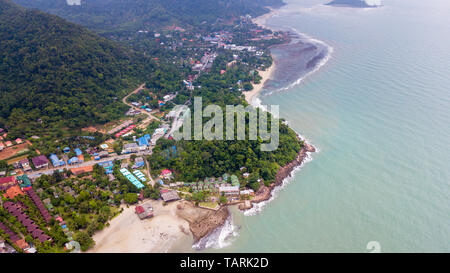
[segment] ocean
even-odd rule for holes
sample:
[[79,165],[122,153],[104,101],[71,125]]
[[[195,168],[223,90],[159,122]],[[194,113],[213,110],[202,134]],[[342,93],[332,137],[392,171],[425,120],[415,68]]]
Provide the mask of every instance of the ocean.
[[[288,121],[289,125],[319,150],[277,190],[273,199],[244,214],[233,207],[231,217],[225,226],[201,243],[203,252],[371,252],[373,244],[382,252],[450,252],[450,2],[446,0],[383,0],[383,7],[364,9],[324,6],[325,0],[284,0],[288,3],[266,21],[267,27],[291,31],[299,36],[294,44],[272,49],[277,65],[272,79],[268,81],[256,103],[280,105],[280,116]],[[173,251],[200,251],[188,244],[176,247]]]

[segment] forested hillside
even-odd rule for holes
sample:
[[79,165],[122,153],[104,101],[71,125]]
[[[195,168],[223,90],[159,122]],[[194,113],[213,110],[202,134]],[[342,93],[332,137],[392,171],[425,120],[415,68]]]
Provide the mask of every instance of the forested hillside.
[[15,0],[18,4],[28,7],[36,8],[60,16],[73,22],[81,24],[89,28],[100,32],[121,31],[127,30],[132,31],[148,28],[152,29],[164,27],[174,24],[178,24],[184,27],[193,26],[197,26],[203,23],[206,25],[214,23],[218,20],[223,19],[228,20],[231,18],[246,15],[258,16],[268,11],[264,6],[273,6],[282,5],[282,0],[163,0],[82,0],[80,5],[69,6],[65,0]]
[[12,134],[32,134],[35,130],[68,127],[78,127],[105,122],[120,116],[127,107],[119,101],[126,89],[143,80],[154,67],[154,63],[139,56],[134,53],[83,28],[58,17],[33,10],[27,10],[18,6],[7,0],[0,0],[0,127],[7,126]]

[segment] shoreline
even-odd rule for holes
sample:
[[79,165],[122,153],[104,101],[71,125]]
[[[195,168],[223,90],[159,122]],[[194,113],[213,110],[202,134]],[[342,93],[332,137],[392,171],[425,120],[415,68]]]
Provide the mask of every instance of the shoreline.
[[230,214],[227,206],[223,206],[217,211],[195,207],[188,202],[181,200],[172,202],[164,205],[161,200],[147,200],[137,204],[150,203],[153,208],[154,216],[148,219],[140,220],[135,211],[135,205],[128,206],[122,205],[123,211],[111,220],[108,226],[102,230],[95,233],[92,237],[96,244],[86,253],[168,253],[176,243],[186,241],[196,243],[213,232],[218,228],[224,225]]
[[[304,144],[298,153],[295,159],[279,169],[275,177],[275,182],[268,186],[263,185],[256,193],[254,198],[251,200],[253,209],[253,203],[257,204],[266,201],[268,201],[273,195],[274,188],[275,189],[283,184],[286,178],[292,177],[294,172],[296,168],[302,166],[305,161],[308,157],[310,153],[316,152],[316,148],[312,145],[303,140]],[[244,210],[245,212],[251,208]]]
[[[196,207],[184,200],[173,202],[163,206],[161,201],[147,200],[142,203],[151,202],[155,210],[155,217],[141,221],[134,212],[134,206],[125,207],[123,212],[110,221],[110,225],[101,231],[97,232],[93,237],[96,244],[93,248],[87,251],[92,253],[107,252],[141,252],[145,253],[156,252],[168,252],[178,243],[190,242],[192,248],[206,244],[210,237],[225,226],[226,222],[232,220],[228,207],[243,203],[243,201],[223,206],[217,211],[213,211]],[[295,159],[279,169],[275,177],[275,182],[268,186],[262,185],[252,200],[249,207],[243,208],[244,214],[259,204],[270,200],[274,195],[274,190],[280,187],[286,179],[293,176],[296,169],[304,163],[311,153],[316,151],[315,147],[307,142],[298,135],[298,140],[305,142]],[[253,89],[243,93],[247,102],[251,105],[263,89],[265,84],[272,76],[276,68],[275,59],[271,53],[272,65],[264,70],[257,70],[262,78],[260,84],[253,84]],[[254,23],[264,28],[278,31],[265,26],[262,22],[274,15],[279,9],[269,8],[270,12],[253,19]]]
[[272,55],[272,64],[270,67],[265,70],[257,70],[259,75],[262,77],[260,83],[256,84],[252,83],[253,87],[253,89],[252,90],[243,92],[243,93],[248,104],[252,105],[252,103],[253,99],[257,97],[262,90],[264,86],[264,85],[271,77],[271,76],[275,70],[275,60]]
[[[310,144],[298,134],[298,141],[303,141],[303,145],[295,159],[279,169],[275,177],[275,182],[268,186],[262,185],[259,190],[255,193],[255,197],[251,201],[250,207],[244,207],[240,208],[245,214],[249,212],[253,209],[257,209],[258,204],[262,204],[269,201],[274,195],[274,190],[282,186],[284,181],[289,177],[293,177],[296,170],[303,165],[308,158],[310,153],[316,152],[316,148]],[[273,31],[281,31],[270,27],[265,24],[266,20],[276,14],[279,10],[279,8],[266,7],[270,9],[270,12],[253,19],[253,23],[254,23],[263,28],[269,29]],[[252,99],[256,97],[260,93],[264,86],[264,84],[268,78],[264,78],[264,81],[261,81],[262,84],[258,85],[255,92],[252,92],[251,96],[246,94],[246,99],[249,104],[252,104]],[[302,76],[300,79],[293,83],[294,85],[299,83],[306,77],[320,69],[325,64],[329,58],[327,55],[316,67],[316,68]],[[296,30],[294,30],[294,35],[309,37],[307,35],[303,34]],[[312,42],[323,44],[323,42],[310,38]],[[273,73],[275,67],[273,64],[270,68],[270,73]],[[328,46],[329,54],[334,50]],[[276,61],[272,54],[273,63],[274,65]],[[292,87],[291,83],[287,88]]]
[[[258,70],[259,74],[262,78],[259,84],[252,83],[253,87],[253,90],[243,92],[243,93],[248,104],[253,105],[253,99],[258,97],[259,94],[262,90],[266,82],[270,79],[272,75],[275,70],[276,65],[275,63],[275,59],[271,53],[272,63],[270,67],[269,67],[264,70]],[[269,18],[275,14],[277,10],[271,7],[267,7],[270,11],[270,12],[257,17],[252,19],[253,23],[263,28],[269,29],[274,31],[276,31],[264,25],[261,21],[265,21],[268,17]]]

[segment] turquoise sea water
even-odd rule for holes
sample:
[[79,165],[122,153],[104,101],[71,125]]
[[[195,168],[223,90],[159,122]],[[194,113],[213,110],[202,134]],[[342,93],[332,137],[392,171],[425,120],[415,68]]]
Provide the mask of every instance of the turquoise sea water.
[[338,8],[319,5],[322,1],[287,0],[288,5],[281,9],[277,15],[266,22],[272,28],[295,29],[328,44],[334,49],[330,60],[318,71],[307,77],[299,84],[282,91],[267,90],[261,97],[262,104],[280,104],[280,115],[288,120],[291,126],[320,150],[312,156],[313,160],[304,165],[260,212],[252,216],[246,216],[233,209],[234,235],[221,242],[222,248],[208,248],[206,252],[370,252],[366,248],[368,241],[378,241],[382,252],[450,252],[450,2],[446,0],[384,0],[382,8],[372,9]]

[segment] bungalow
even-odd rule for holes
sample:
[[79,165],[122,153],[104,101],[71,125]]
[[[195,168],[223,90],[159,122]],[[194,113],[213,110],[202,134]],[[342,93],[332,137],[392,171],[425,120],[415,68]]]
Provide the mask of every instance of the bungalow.
[[33,165],[34,165],[36,169],[45,168],[47,168],[49,163],[48,159],[43,155],[42,155],[32,158]]
[[40,199],[32,188],[31,188],[27,190],[26,191],[27,194],[36,206],[40,212],[42,216],[47,223],[49,223],[52,217],[51,216]]

